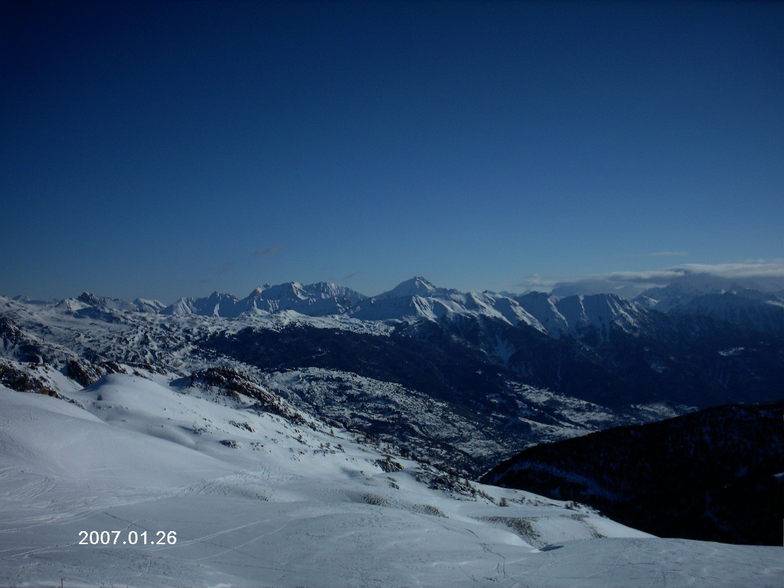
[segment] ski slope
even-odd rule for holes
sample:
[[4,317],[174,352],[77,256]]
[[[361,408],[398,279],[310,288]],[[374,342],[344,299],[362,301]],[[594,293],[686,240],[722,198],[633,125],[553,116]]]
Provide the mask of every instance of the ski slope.
[[[780,586],[784,565],[781,548],[737,546],[681,540],[658,539],[613,522],[588,509],[526,493],[458,481],[449,490],[426,483],[443,475],[423,464],[395,457],[391,447],[369,444],[347,431],[335,430],[301,412],[295,420],[254,410],[249,402],[148,374],[149,378],[125,375],[108,375],[89,388],[68,393],[73,402],[0,389],[0,585],[33,586],[102,586],[235,586],[239,587],[440,586],[619,586]],[[157,531],[176,531],[176,545],[122,545],[130,530],[153,537]],[[118,545],[79,545],[80,531],[120,531]]]

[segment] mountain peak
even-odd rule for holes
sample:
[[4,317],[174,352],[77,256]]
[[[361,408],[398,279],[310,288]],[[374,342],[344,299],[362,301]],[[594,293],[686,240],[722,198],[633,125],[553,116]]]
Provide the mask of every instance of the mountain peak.
[[94,306],[100,304],[101,300],[96,296],[90,292],[84,291],[76,298],[81,302]]
[[256,288],[249,294],[248,298],[262,297],[263,298],[278,298],[282,296],[300,296],[302,291],[302,286],[301,282],[291,281],[273,285],[268,283]]
[[410,283],[415,285],[418,287],[422,287],[430,289],[435,289],[435,286],[428,280],[425,277],[417,275],[408,280],[402,283]]
[[415,276],[400,283],[393,289],[378,296],[377,298],[407,297],[412,296],[431,296],[442,290],[435,286],[425,278],[421,276]]
[[264,283],[264,284],[253,289],[250,293],[247,298],[252,298],[260,296],[263,292],[271,287],[272,286],[268,283]]

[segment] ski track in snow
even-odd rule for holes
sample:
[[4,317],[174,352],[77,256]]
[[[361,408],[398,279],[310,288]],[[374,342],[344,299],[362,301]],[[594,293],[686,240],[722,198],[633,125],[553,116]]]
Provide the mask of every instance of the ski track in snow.
[[[775,586],[784,571],[780,549],[658,539],[604,519],[590,510],[522,492],[477,485],[497,502],[504,497],[510,506],[500,507],[484,498],[453,495],[426,487],[414,478],[418,463],[398,458],[404,470],[384,473],[374,462],[385,457],[371,446],[360,445],[348,432],[289,425],[279,417],[245,412],[138,377],[117,375],[73,396],[91,412],[56,399],[0,389],[5,416],[0,418],[0,584],[24,586],[80,586],[339,586],[487,586],[566,587]],[[80,530],[135,532],[178,531],[176,545],[78,545]],[[191,439],[161,434],[149,421],[151,414],[168,414],[167,426],[176,428],[204,418],[214,426]],[[536,537],[539,549],[500,520],[526,520]],[[238,442],[235,450],[218,443],[229,434]],[[323,451],[325,442],[342,445],[343,453]],[[253,432],[230,425],[229,419],[249,423]],[[600,534],[615,538],[589,539]],[[254,450],[253,440],[264,442]]]

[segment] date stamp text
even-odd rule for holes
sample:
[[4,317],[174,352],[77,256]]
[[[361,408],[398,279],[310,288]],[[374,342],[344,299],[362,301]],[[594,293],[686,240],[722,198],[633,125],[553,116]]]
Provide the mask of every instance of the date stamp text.
[[78,545],[175,545],[177,541],[177,535],[176,531],[137,531],[133,530],[91,531],[82,530],[78,532],[79,538]]

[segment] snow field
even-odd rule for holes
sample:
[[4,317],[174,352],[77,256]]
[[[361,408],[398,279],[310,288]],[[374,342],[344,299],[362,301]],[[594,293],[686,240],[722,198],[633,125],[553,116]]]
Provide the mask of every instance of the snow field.
[[[612,522],[587,509],[524,492],[474,485],[487,495],[473,497],[436,490],[417,480],[420,464],[391,456],[403,469],[386,472],[377,462],[387,458],[379,448],[362,444],[351,433],[331,429],[303,414],[306,424],[293,424],[277,416],[253,411],[241,402],[212,391],[171,386],[163,375],[153,380],[127,375],[109,375],[87,389],[67,393],[76,403],[0,389],[0,585],[33,586],[87,586],[359,586],[598,586],[780,586],[784,562],[779,548],[737,546],[656,538]],[[81,530],[140,532],[177,531],[176,545],[78,545]]]

